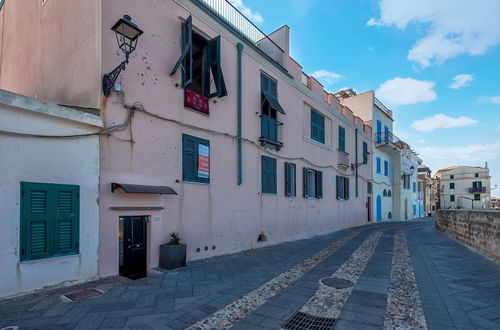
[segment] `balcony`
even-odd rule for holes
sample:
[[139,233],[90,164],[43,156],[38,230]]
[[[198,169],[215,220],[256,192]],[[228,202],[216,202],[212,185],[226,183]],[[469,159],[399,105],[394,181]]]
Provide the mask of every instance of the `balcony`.
[[379,109],[385,113],[391,118],[392,118],[392,111],[390,110],[375,97],[374,99],[374,103]]
[[260,115],[261,119],[261,135],[259,140],[262,146],[273,146],[277,150],[284,146],[282,142],[281,143],[282,130],[281,128],[283,124],[277,120],[272,118],[267,115]]
[[486,187],[469,187],[469,193],[485,193],[486,191]]
[[346,152],[339,150],[338,151],[338,167],[341,168],[346,169],[350,167],[349,154]]
[[398,153],[401,149],[401,140],[390,131],[386,131],[384,132],[378,132],[375,134],[374,141],[375,147],[379,148],[384,151],[389,153],[397,151]]
[[246,40],[257,47],[274,61],[284,68],[284,51],[278,45],[256,26],[237,9],[232,4],[226,0],[192,0],[197,4],[201,5],[214,15],[232,28],[242,36]]

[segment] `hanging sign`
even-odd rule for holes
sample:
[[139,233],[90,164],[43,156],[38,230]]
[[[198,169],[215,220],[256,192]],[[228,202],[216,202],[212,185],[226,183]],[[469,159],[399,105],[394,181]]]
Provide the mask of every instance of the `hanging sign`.
[[209,178],[209,146],[201,144],[199,144],[198,151],[198,177],[203,178]]

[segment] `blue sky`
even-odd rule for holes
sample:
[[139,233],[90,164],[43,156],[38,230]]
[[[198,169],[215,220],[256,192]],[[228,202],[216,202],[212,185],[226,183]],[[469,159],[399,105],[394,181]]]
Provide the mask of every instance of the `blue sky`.
[[476,0],[472,6],[470,0],[317,0],[231,0],[265,32],[269,33],[286,24],[291,30],[291,56],[303,66],[305,73],[314,74],[332,92],[348,87],[360,92],[372,89],[376,91],[377,97],[394,111],[395,123],[394,133],[414,147],[434,173],[441,168],[454,165],[483,165],[487,160],[492,174],[492,188],[496,183],[499,187],[492,191],[492,195],[500,196],[500,37],[500,0]]

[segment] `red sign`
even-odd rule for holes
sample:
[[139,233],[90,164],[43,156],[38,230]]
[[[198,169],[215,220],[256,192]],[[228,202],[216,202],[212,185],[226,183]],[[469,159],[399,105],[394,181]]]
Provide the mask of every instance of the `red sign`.
[[199,144],[198,151],[198,177],[205,178],[209,178],[209,147],[206,145]]
[[184,89],[185,93],[184,98],[184,106],[203,113],[208,114],[209,114],[208,98],[205,96],[199,94],[188,89]]

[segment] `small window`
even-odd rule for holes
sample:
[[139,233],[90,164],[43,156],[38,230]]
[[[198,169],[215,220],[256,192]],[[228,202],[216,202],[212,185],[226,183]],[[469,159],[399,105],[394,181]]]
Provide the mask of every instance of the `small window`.
[[383,197],[387,197],[388,195],[387,196],[387,191],[385,188],[383,191]]
[[313,109],[311,109],[311,139],[323,144],[325,143],[325,118],[322,114],[317,111]]
[[388,190],[387,196],[390,197],[392,197],[392,193],[391,190]]
[[295,197],[296,195],[296,164],[288,162],[286,162],[285,165],[285,193],[287,197]]
[[273,145],[278,151],[282,145],[279,134],[279,128],[282,123],[278,121],[278,113],[286,114],[278,101],[278,96],[277,81],[263,73],[261,73],[261,135],[260,140],[262,145]]
[[368,148],[368,144],[365,142],[363,142],[363,164],[367,164],[368,162],[368,154],[369,156]]
[[304,193],[304,197],[309,198],[315,198],[319,199],[323,197],[323,192],[322,188],[323,184],[322,179],[322,172],[309,168],[303,168],[303,173]]
[[381,171],[381,160],[378,156],[376,159],[376,173],[379,173],[380,175]]
[[416,216],[416,206],[417,205],[413,204],[413,216]]
[[20,257],[21,261],[41,259],[64,255],[78,254],[79,250],[79,220],[80,215],[79,200],[79,185],[47,184],[43,183],[21,182],[21,196],[20,207],[21,214],[20,243],[21,250]]
[[381,143],[382,139],[382,124],[380,120],[377,120],[377,126],[376,124],[377,129],[376,134],[376,141],[377,143]]
[[413,182],[413,192],[416,192],[417,188],[416,190],[416,182]]
[[455,195],[450,195],[450,202],[455,202]]
[[450,183],[449,188],[451,189],[455,189],[455,183]]
[[475,177],[479,177],[479,173],[475,173]]
[[474,194],[474,200],[477,201],[481,200],[481,195],[479,194]]
[[389,174],[389,162],[386,160],[384,160],[384,176],[388,176]]
[[345,152],[345,128],[339,125],[338,128],[338,150],[344,152]]
[[337,195],[337,199],[340,200],[348,200],[349,198],[349,178],[341,176],[337,176],[336,179]]
[[450,175],[450,179],[454,179],[454,175]]
[[183,134],[183,181],[191,182],[208,183],[210,182],[210,144],[208,140],[203,139],[185,134]]
[[384,142],[388,142],[389,140],[389,130],[387,126],[384,126]]
[[372,194],[372,182],[367,182],[367,192],[368,194]]
[[261,175],[262,179],[262,193],[275,194],[277,193],[277,174],[276,176],[277,168],[276,160],[277,159],[265,156],[262,156],[261,161],[262,165],[261,169],[262,171]]

